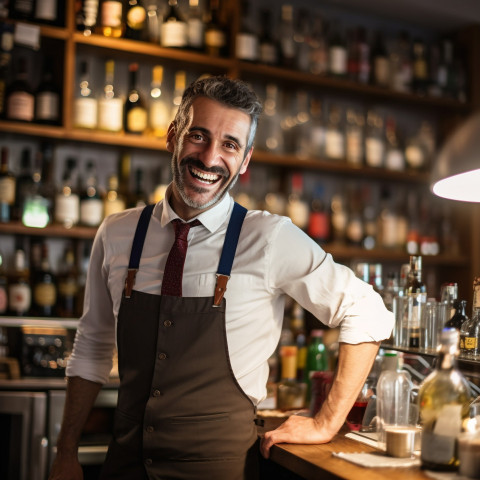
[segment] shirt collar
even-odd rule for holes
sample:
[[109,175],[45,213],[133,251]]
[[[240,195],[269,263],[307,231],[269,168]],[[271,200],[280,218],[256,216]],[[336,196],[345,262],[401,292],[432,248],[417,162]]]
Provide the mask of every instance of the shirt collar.
[[[233,199],[227,192],[221,200],[212,207],[195,217],[197,219],[212,233],[219,229],[225,221],[233,207]],[[173,220],[179,217],[173,210],[168,201],[170,199],[172,192],[172,184],[170,184],[166,190],[165,197],[157,206],[161,209],[159,213],[161,221],[162,228],[164,227]]]

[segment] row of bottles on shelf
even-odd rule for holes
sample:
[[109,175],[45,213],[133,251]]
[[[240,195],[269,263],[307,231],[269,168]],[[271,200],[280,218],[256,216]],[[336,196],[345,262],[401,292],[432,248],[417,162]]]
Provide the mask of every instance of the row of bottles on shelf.
[[98,227],[103,219],[110,214],[122,211],[127,208],[146,205],[152,199],[143,189],[143,169],[137,168],[134,173],[135,187],[130,190],[131,166],[131,156],[125,153],[120,160],[118,169],[109,175],[106,190],[98,184],[96,164],[92,158],[88,160],[83,171],[79,171],[79,166],[76,157],[69,157],[65,160],[61,184],[57,185],[54,178],[54,167],[53,150],[50,144],[43,144],[42,148],[37,151],[32,165],[31,150],[27,148],[22,151],[18,175],[14,175],[8,168],[8,147],[3,147],[1,151],[0,176],[0,222],[21,221],[25,226],[42,228],[51,223],[59,224],[69,228],[78,224],[89,227]]
[[24,20],[33,22],[58,26],[63,26],[65,23],[65,0],[2,0],[0,3],[0,19],[10,18],[17,20]]
[[409,122],[404,133],[394,114],[387,114],[377,109],[370,109],[366,112],[354,105],[343,106],[333,101],[329,101],[326,108],[319,97],[300,90],[293,94],[285,90],[280,91],[276,84],[271,83],[266,85],[264,116],[260,119],[256,145],[260,149],[273,152],[294,154],[301,159],[323,159],[346,163],[355,167],[366,166],[396,171],[428,169],[436,150],[436,133],[431,122],[424,120],[420,122]]
[[81,261],[78,261],[77,256],[72,244],[67,244],[64,252],[59,261],[58,268],[52,268],[49,252],[49,245],[45,240],[37,241],[32,240],[29,246],[29,250],[22,245],[17,246],[11,263],[7,264],[5,256],[0,253],[0,315],[48,317],[76,318],[80,316],[82,311],[85,282],[90,252],[90,245],[86,242]]
[[323,181],[317,182],[309,193],[304,186],[308,177],[300,173],[292,173],[289,194],[285,195],[278,191],[268,191],[263,199],[258,197],[251,186],[248,171],[241,178],[234,191],[235,200],[250,209],[264,209],[273,213],[290,217],[295,224],[320,244],[331,243],[360,246],[368,250],[379,248],[401,251],[405,251],[410,254],[436,255],[440,253],[455,255],[459,254],[458,237],[448,205],[444,203],[437,203],[431,195],[414,189],[391,188],[373,184],[345,183],[330,195],[327,190],[327,184]]
[[315,74],[342,77],[364,84],[372,84],[398,91],[412,91],[421,95],[448,96],[462,101],[466,100],[465,67],[452,40],[447,38],[429,43],[420,37],[412,37],[406,30],[401,31],[396,38],[389,38],[382,30],[368,31],[364,26],[347,28],[336,19],[328,18],[322,13],[288,4],[268,8],[260,7],[253,16],[249,1],[242,1],[241,10],[242,19],[232,47],[228,45],[230,38],[229,25],[232,20],[224,17],[233,13],[223,10],[219,0],[210,0],[207,6],[197,0],[182,1],[170,0],[161,5],[151,2],[145,5],[133,0],[122,6],[122,1],[103,1],[85,0],[79,3],[76,20],[78,29],[89,35],[93,32],[112,37],[122,37],[158,43],[165,47],[190,48],[211,54],[224,56],[231,52],[240,60],[251,61],[297,69]]

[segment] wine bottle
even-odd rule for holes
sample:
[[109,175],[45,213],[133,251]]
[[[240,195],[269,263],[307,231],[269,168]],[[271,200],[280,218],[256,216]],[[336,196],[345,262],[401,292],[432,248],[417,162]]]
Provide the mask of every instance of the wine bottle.
[[79,219],[79,196],[75,188],[74,174],[77,166],[77,162],[75,158],[71,157],[67,158],[63,176],[61,189],[57,194],[55,198],[55,221],[67,228],[70,228],[78,223]]
[[34,17],[34,21],[40,23],[44,23],[59,26],[64,24],[64,16],[65,2],[61,0],[37,0],[35,3]]
[[21,153],[20,168],[19,174],[16,178],[15,200],[12,217],[15,220],[21,220],[22,214],[26,199],[33,193],[34,183],[32,172],[31,152],[30,148],[24,148]]
[[419,398],[420,418],[422,427],[421,446],[421,461],[422,467],[431,470],[454,471],[458,469],[459,463],[457,443],[457,436],[462,432],[464,423],[469,418],[469,404],[471,400],[471,392],[468,382],[457,367],[459,332],[455,329],[446,328],[441,332],[440,345],[434,371],[421,383],[419,391]]
[[106,195],[104,199],[104,216],[106,217],[112,214],[121,212],[125,210],[126,206],[126,202],[124,197],[120,194],[118,190],[119,186],[118,176],[115,174],[111,174],[108,179],[108,187]]
[[74,126],[77,128],[95,129],[97,127],[98,105],[98,101],[92,89],[92,84],[90,80],[90,74],[88,64],[85,60],[80,63],[79,82],[77,90],[77,95],[74,102]]
[[76,316],[78,310],[77,305],[79,287],[78,286],[78,276],[77,267],[75,261],[75,252],[71,243],[67,245],[62,261],[62,267],[57,277],[58,284],[57,303],[57,313],[60,318],[72,318]]
[[98,127],[99,129],[111,132],[118,132],[122,130],[123,124],[123,100],[115,91],[114,80],[115,64],[114,60],[108,60],[105,64],[105,79],[104,94],[100,99],[98,105]]
[[32,291],[33,295],[32,300],[32,314],[36,316],[44,316],[51,317],[56,315],[57,291],[56,279],[50,267],[48,250],[48,246],[46,242],[43,242],[41,246],[41,255],[39,269],[32,272]]
[[389,59],[382,31],[377,31],[371,53],[372,57],[371,63],[372,67],[372,83],[379,86],[384,87],[389,86],[390,80],[390,66]]
[[384,124],[383,119],[380,115],[372,110],[368,110],[367,117],[365,139],[365,162],[367,166],[374,167],[383,167],[385,159],[385,140],[383,124]]
[[225,56],[227,52],[227,43],[226,30],[220,19],[220,0],[209,0],[209,7],[208,11],[209,17],[205,29],[205,49],[206,53],[212,56]]
[[30,312],[32,297],[30,282],[29,271],[27,267],[25,251],[19,248],[15,251],[13,272],[8,276],[8,301],[10,314],[17,316],[25,316]]
[[6,112],[6,94],[7,86],[11,65],[13,46],[14,48],[14,25],[5,23],[0,26],[0,118],[5,118]]
[[0,161],[0,222],[9,222],[11,219],[12,211],[15,201],[16,180],[14,174],[9,170],[8,147],[2,147]]
[[147,13],[145,7],[141,4],[140,0],[128,0],[127,4],[126,19],[126,28],[125,37],[130,39],[137,40],[141,40],[146,25]]
[[[445,328],[455,328],[460,332],[463,323],[469,319],[466,314],[466,310],[467,300],[455,300],[453,306],[454,304],[455,311],[454,315],[445,323]],[[460,350],[462,348],[460,344]]]
[[422,280],[422,257],[413,255],[410,258],[410,269],[406,285],[405,284],[404,293],[406,297],[411,298],[411,303],[406,313],[408,316],[406,324],[408,325],[408,329],[409,347],[414,348],[419,348],[420,322],[422,309],[426,301],[427,294],[425,285]]
[[86,166],[85,184],[80,195],[79,214],[79,220],[82,225],[93,227],[98,227],[103,219],[103,200],[99,192],[95,164],[93,160],[88,160]]
[[27,66],[25,57],[20,57],[18,60],[16,76],[14,80],[7,89],[6,96],[6,116],[8,120],[17,120],[21,121],[32,122],[34,118],[34,109],[35,101],[33,92],[30,84],[28,78]]
[[236,36],[235,45],[236,50],[235,52],[237,59],[248,61],[256,61],[258,57],[258,36],[250,25],[249,21],[250,9],[249,10],[250,5],[247,0],[242,0],[242,20],[241,27]]
[[129,90],[125,104],[124,127],[125,132],[129,133],[140,134],[144,133],[147,127],[147,110],[144,104],[143,98],[139,89],[138,90],[137,81],[138,63],[131,63],[129,66]]
[[364,115],[349,107],[346,114],[346,129],[345,133],[346,141],[346,159],[347,163],[357,166],[362,166],[364,159]]
[[279,60],[278,45],[273,36],[272,29],[272,14],[270,10],[265,8],[260,10],[260,19],[261,31],[259,39],[259,61],[264,64],[271,65],[277,65]]
[[343,77],[347,72],[347,47],[341,27],[338,22],[333,22],[333,24],[329,41],[329,72],[331,75]]
[[324,186],[318,183],[315,188],[310,210],[308,228],[307,233],[312,239],[321,244],[327,242],[330,237],[330,220],[328,212],[326,211],[324,199]]
[[12,0],[9,4],[8,9],[9,7],[9,17],[13,19],[28,20],[32,20],[34,13],[34,0]]
[[163,76],[164,70],[162,65],[155,65],[152,70],[152,76],[149,107],[149,126],[151,134],[156,137],[161,138],[167,137],[166,136],[168,128],[171,118],[169,105],[165,99],[165,95],[162,90]]
[[403,171],[405,168],[405,157],[404,152],[400,144],[400,141],[395,120],[393,117],[389,116],[386,121],[385,134],[386,142],[385,163],[385,167],[390,170]]
[[164,18],[164,21],[161,26],[161,45],[165,47],[172,47],[183,48],[187,46],[188,42],[188,29],[187,24],[183,16],[179,10],[177,0],[168,0],[169,9]]
[[101,7],[101,18],[100,33],[107,37],[112,37],[119,38],[124,34],[125,26],[123,19],[123,2],[120,0],[103,0]]
[[77,30],[82,31],[85,36],[90,36],[95,30],[97,23],[99,0],[83,0],[80,2],[76,2],[76,24]]
[[293,15],[293,6],[289,4],[284,4],[281,8],[281,18],[279,36],[280,54],[282,67],[293,68],[295,65],[295,56],[296,54],[294,38]]
[[335,160],[343,160],[345,157],[345,133],[343,128],[342,109],[337,105],[331,105],[328,114],[328,120],[325,135],[325,154],[328,159]]
[[303,197],[303,175],[298,173],[292,175],[291,186],[291,192],[288,199],[287,210],[287,214],[295,225],[302,229],[307,229],[309,218],[309,208],[308,204]]
[[205,36],[205,24],[203,18],[203,13],[200,8],[199,4],[199,0],[189,0],[189,6],[187,24],[187,29],[188,47],[199,51],[203,50],[204,46]]
[[49,56],[44,59],[42,78],[35,95],[35,122],[56,125],[60,124],[60,90],[54,81],[54,75],[52,68],[53,59]]
[[135,179],[133,195],[132,194],[130,207],[142,207],[146,206],[149,202],[148,196],[143,186],[144,172],[142,168],[137,168],[135,171]]
[[180,105],[183,93],[186,87],[186,71],[177,71],[175,74],[174,90],[173,95],[172,102],[171,119],[174,119]]

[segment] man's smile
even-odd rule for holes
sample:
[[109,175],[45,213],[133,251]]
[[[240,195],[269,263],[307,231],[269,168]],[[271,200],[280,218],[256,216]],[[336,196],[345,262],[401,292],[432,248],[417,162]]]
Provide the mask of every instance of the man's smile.
[[216,174],[203,172],[197,169],[193,166],[192,165],[188,165],[188,169],[191,175],[196,179],[204,183],[211,184],[209,185],[216,183],[223,176]]

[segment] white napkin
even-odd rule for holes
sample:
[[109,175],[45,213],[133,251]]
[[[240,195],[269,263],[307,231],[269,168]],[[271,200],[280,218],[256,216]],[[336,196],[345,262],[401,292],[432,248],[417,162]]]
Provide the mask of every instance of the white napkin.
[[407,467],[420,466],[420,459],[416,457],[410,458],[400,458],[388,456],[381,452],[371,453],[351,453],[339,452],[337,453],[333,452],[332,455],[338,457],[355,464],[365,467]]

